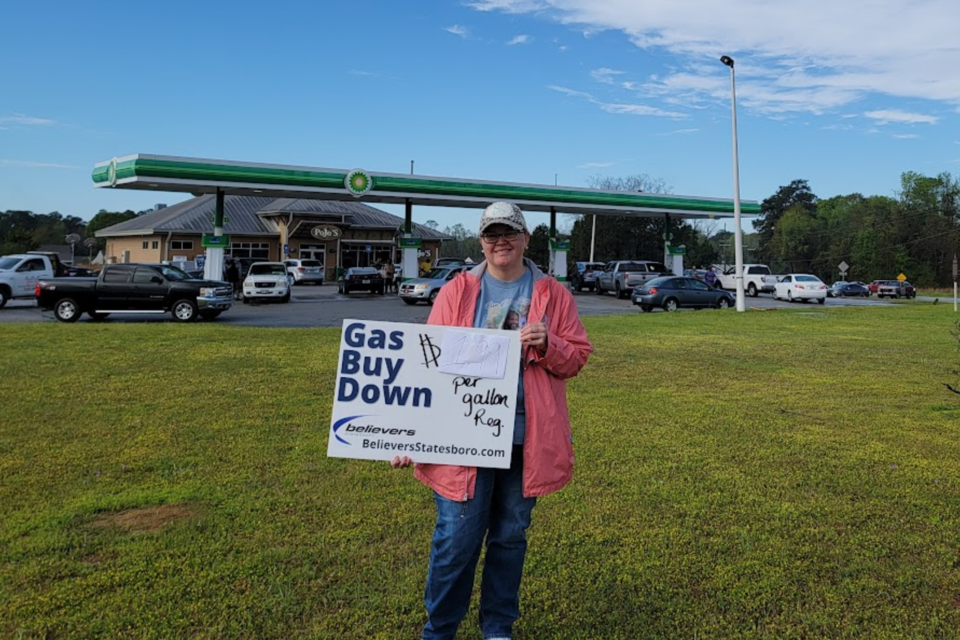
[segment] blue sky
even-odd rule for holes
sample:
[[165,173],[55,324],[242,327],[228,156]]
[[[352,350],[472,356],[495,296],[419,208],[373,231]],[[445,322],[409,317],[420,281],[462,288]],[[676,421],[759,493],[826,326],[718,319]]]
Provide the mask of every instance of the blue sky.
[[[185,196],[94,189],[89,176],[94,163],[135,152],[405,173],[414,159],[417,174],[548,184],[587,185],[589,177],[647,174],[666,182],[677,195],[732,198],[730,73],[717,59],[726,53],[736,60],[741,197],[760,201],[794,179],[804,178],[821,199],[841,194],[896,195],[902,171],[957,174],[960,168],[960,7],[956,0],[818,0],[766,2],[755,0],[442,0],[247,3],[196,0],[122,4],[33,0],[7,4],[0,13],[0,209],[54,210],[88,219],[99,210],[147,209],[159,201],[173,204]],[[477,211],[415,209],[415,220],[476,225]]]

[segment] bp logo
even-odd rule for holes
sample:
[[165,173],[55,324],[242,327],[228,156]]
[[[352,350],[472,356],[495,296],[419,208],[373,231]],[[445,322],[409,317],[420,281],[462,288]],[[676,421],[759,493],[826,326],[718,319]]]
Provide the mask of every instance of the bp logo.
[[361,169],[355,169],[347,174],[344,181],[345,187],[350,193],[356,197],[360,197],[370,191],[373,185],[372,179],[370,175]]
[[111,186],[115,186],[117,181],[116,168],[117,163],[117,159],[114,157],[110,162],[108,168],[108,182]]

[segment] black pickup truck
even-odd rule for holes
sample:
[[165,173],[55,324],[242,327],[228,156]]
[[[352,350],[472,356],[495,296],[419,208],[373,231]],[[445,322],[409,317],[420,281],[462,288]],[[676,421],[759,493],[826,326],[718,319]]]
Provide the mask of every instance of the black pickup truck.
[[234,304],[232,285],[226,282],[192,279],[184,271],[172,266],[148,264],[117,264],[105,266],[97,278],[84,277],[41,279],[35,288],[38,305],[45,310],[53,310],[55,317],[62,322],[75,322],[83,312],[95,319],[102,319],[113,313],[160,314],[170,312],[174,320],[188,322],[201,317],[208,319],[215,318]]

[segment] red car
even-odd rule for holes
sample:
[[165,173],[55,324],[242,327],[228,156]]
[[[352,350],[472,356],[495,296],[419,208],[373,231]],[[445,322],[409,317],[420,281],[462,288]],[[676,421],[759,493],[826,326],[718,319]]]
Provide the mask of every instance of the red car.
[[871,294],[876,294],[879,287],[884,281],[880,280],[875,280],[870,283],[866,285],[869,290]]

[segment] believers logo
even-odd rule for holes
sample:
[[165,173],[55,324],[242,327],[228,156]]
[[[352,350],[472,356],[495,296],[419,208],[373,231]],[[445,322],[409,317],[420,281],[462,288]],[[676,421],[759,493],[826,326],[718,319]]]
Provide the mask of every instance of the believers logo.
[[367,434],[388,435],[414,437],[417,431],[413,429],[383,428],[374,426],[369,424],[365,425],[351,424],[351,421],[365,417],[376,417],[371,414],[345,417],[339,420],[334,423],[332,429],[334,437],[340,442],[347,445],[353,444],[339,435],[338,432],[342,427],[344,434]]

